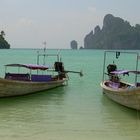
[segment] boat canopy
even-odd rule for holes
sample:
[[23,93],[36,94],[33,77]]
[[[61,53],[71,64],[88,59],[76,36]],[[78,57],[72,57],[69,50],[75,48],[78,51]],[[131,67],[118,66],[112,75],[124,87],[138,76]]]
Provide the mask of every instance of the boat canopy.
[[136,71],[126,70],[119,70],[115,71],[112,71],[111,74],[125,74],[123,75],[131,73],[137,74],[140,74],[140,71]]
[[50,67],[45,65],[29,64],[8,64],[4,66],[17,67],[22,67],[27,68],[33,70],[46,70]]

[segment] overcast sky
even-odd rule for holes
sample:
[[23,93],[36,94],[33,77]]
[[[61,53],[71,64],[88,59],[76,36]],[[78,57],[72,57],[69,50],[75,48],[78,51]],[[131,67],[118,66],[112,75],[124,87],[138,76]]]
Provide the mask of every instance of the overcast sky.
[[98,24],[102,29],[102,24],[104,16],[109,13],[114,15],[114,16],[123,18],[125,20],[129,21],[131,25],[140,24],[140,0],[0,0],[0,30],[4,30],[6,34],[5,39],[11,44],[11,48],[43,48],[43,42],[47,42],[47,48],[63,48],[70,49],[70,42],[75,39],[78,43],[78,46],[83,46],[83,42],[85,35],[89,33]]

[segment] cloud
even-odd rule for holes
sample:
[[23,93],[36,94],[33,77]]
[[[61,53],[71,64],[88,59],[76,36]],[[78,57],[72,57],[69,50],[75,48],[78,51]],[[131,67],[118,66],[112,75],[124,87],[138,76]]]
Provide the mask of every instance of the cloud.
[[28,27],[33,25],[33,20],[31,19],[25,18],[24,17],[20,18],[17,22],[17,25],[20,26],[24,27],[22,26],[26,27],[24,26]]
[[88,7],[88,11],[94,13],[96,12],[96,7]]

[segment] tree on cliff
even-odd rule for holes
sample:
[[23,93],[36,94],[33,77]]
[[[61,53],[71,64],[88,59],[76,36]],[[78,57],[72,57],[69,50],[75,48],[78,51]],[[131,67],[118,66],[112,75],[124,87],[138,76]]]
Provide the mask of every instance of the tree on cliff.
[[137,26],[131,26],[128,21],[124,21],[124,20],[118,17],[114,17],[113,15],[109,14],[107,14],[104,18],[103,22],[103,26],[101,30],[99,26],[96,26],[93,34],[93,31],[91,32],[85,37],[84,42],[84,48],[87,49],[140,49],[140,25],[138,24],[135,25]]
[[5,33],[2,29],[1,34],[1,36],[4,37],[5,35]]
[[5,37],[5,32],[3,31],[1,31],[0,38],[0,49],[10,49],[10,44],[5,40],[4,35]]

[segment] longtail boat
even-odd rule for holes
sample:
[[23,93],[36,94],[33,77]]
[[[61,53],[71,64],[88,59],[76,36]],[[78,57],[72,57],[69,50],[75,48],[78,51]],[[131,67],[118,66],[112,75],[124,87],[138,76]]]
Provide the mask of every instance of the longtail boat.
[[[37,64],[9,64],[5,65],[5,74],[4,78],[0,78],[0,97],[6,97],[23,95],[31,93],[39,92],[37,91],[42,91],[54,88],[65,85],[67,83],[68,79],[67,73],[70,71],[65,71],[63,64],[63,62],[61,62],[60,57],[58,54],[39,54],[38,52],[37,60]],[[39,63],[40,60],[39,59],[41,55],[43,58],[51,56],[56,56],[57,58],[57,59],[51,67],[45,64],[41,65]],[[18,73],[8,72],[7,71],[9,67],[11,67],[18,68]],[[26,69],[30,72],[26,73],[20,72],[21,67],[22,68]],[[73,72],[81,74],[81,72]],[[40,73],[41,70],[41,75]]]
[[[107,97],[116,102],[122,105],[133,109],[140,110],[140,84],[139,80],[140,72],[138,69],[138,63],[140,56],[139,58],[139,53],[135,52],[123,52],[109,51],[105,51],[104,54],[104,59],[103,74],[103,78],[101,84],[100,84],[102,88],[103,92]],[[117,69],[118,66],[114,62],[110,64],[107,64],[106,61],[106,57],[108,53],[114,53],[117,59],[118,59],[121,54],[125,54],[129,55],[130,54],[135,56],[136,61],[131,63],[135,65],[134,70],[130,70],[126,69],[120,70]],[[134,80],[134,82],[131,78],[129,83],[128,80],[124,80],[129,78],[125,78],[125,76],[130,76],[130,73]]]

